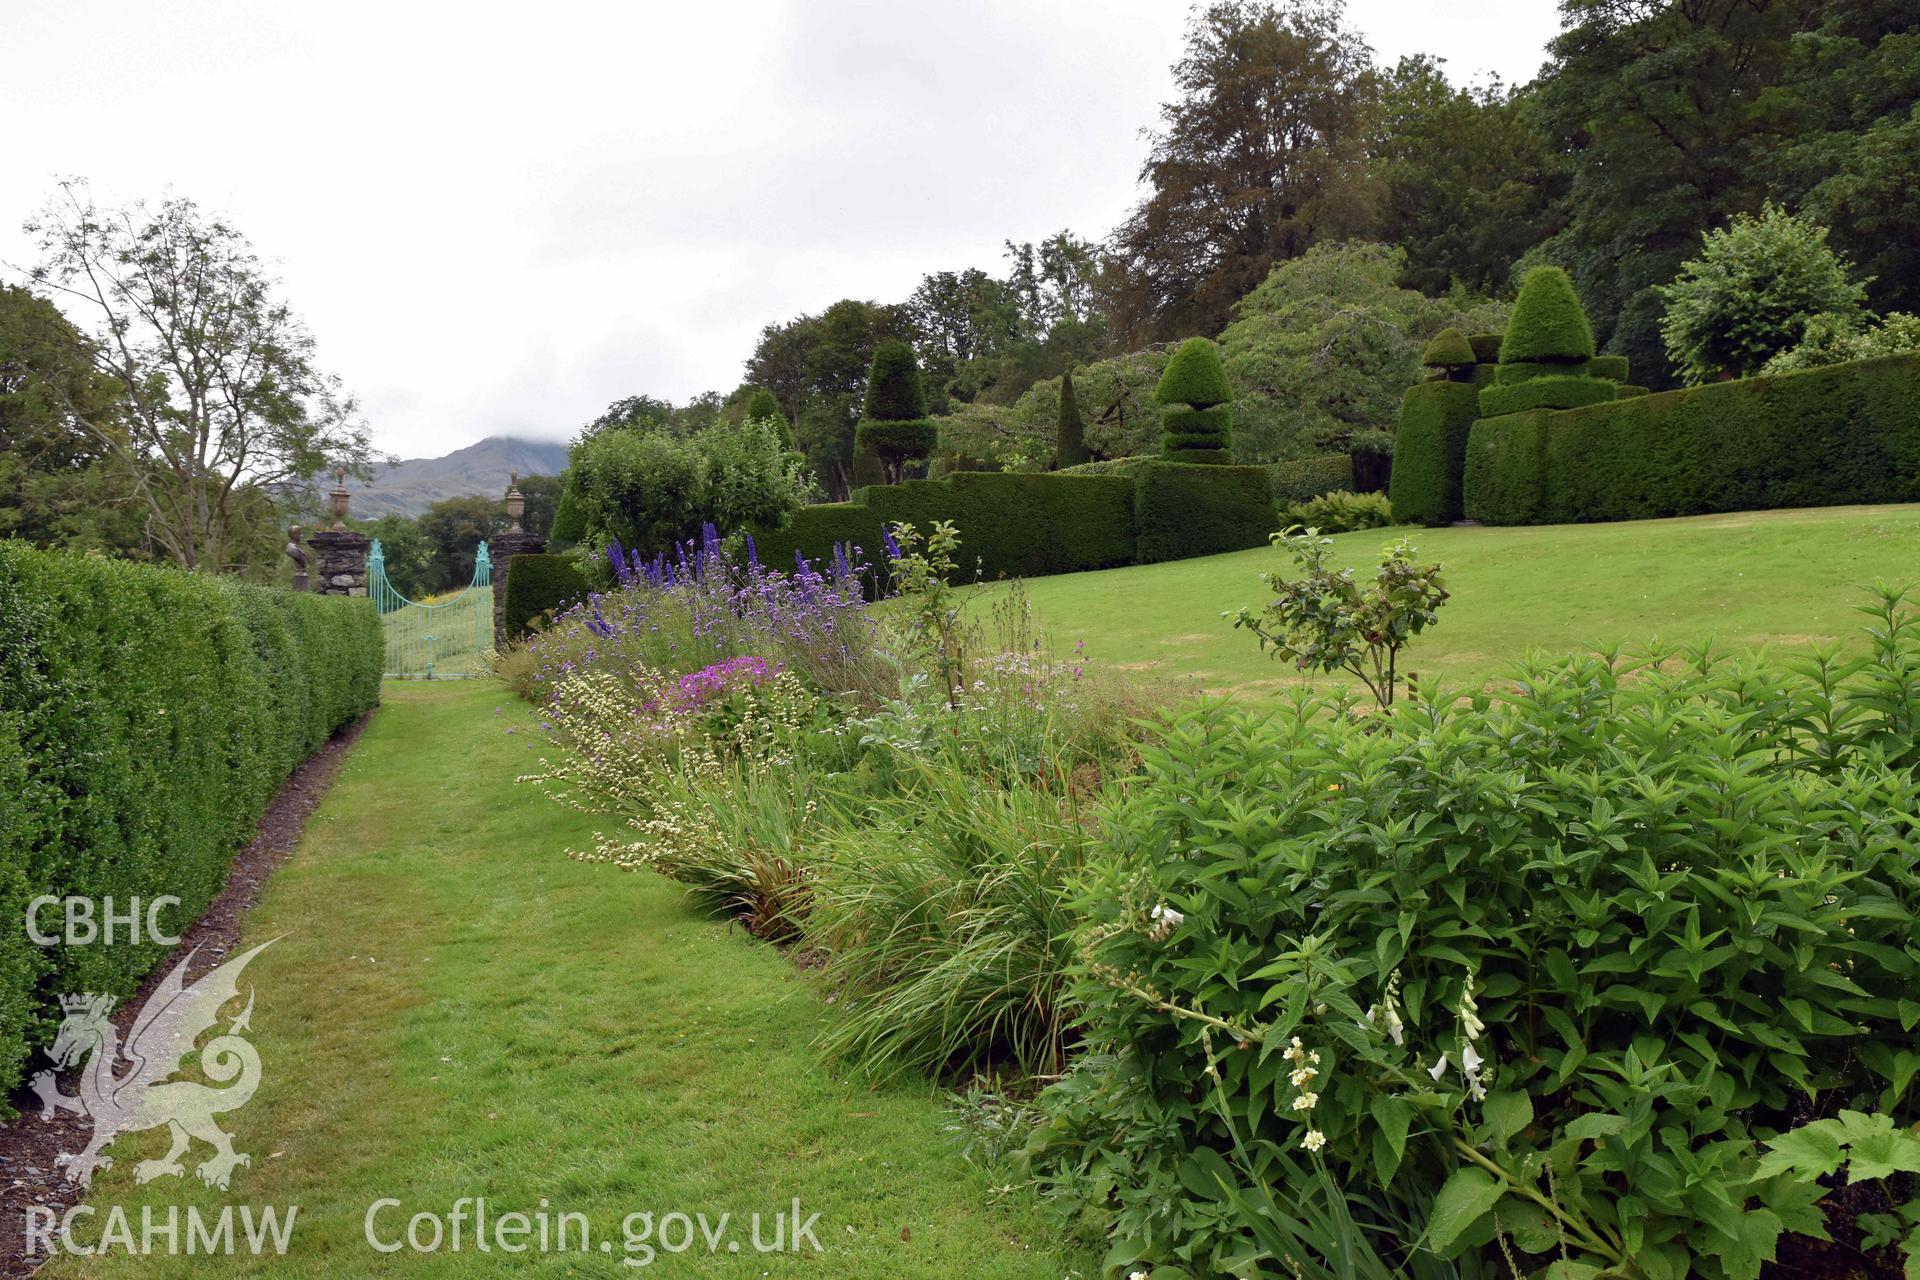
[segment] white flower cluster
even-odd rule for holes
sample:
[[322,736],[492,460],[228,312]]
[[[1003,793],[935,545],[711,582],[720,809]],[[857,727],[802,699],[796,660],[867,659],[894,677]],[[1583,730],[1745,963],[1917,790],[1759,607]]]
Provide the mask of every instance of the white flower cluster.
[[1184,921],[1184,914],[1162,903],[1154,906],[1149,914],[1149,925],[1146,931],[1146,937],[1151,941],[1156,943],[1165,942]]
[[[1301,1039],[1295,1035],[1281,1056],[1294,1066],[1288,1080],[1297,1092],[1291,1110],[1303,1113],[1310,1112],[1319,1102],[1319,1094],[1310,1088],[1318,1076],[1321,1057],[1318,1051],[1306,1049]],[[1319,1152],[1327,1142],[1324,1133],[1312,1127],[1309,1118],[1309,1128],[1302,1140],[1301,1146],[1309,1152]]]

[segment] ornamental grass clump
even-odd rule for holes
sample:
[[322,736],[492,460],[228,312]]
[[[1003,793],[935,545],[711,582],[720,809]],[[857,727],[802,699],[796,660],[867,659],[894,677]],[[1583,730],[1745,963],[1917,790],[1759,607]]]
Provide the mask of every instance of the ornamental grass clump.
[[[1796,1236],[1846,1229],[1861,1200],[1767,1154],[1812,1116],[1887,1115],[1897,1130],[1920,1121],[1913,1039],[1920,876],[1920,623],[1896,589],[1875,598],[1867,652],[1729,658],[1694,650],[1528,660],[1496,688],[1468,695],[1422,687],[1388,713],[1353,721],[1342,704],[1304,694],[1272,713],[1205,704],[1171,718],[1137,781],[1108,808],[1085,877],[1075,987],[1086,1056],[1042,1101],[1051,1116],[1036,1158],[1048,1182],[1109,1225],[1118,1263],[1176,1264],[1206,1276],[1280,1267],[1260,1190],[1317,1167],[1342,1190],[1353,1222],[1413,1225],[1362,1231],[1374,1253],[1404,1271],[1562,1267],[1650,1280],[1750,1280]],[[1310,1082],[1296,1081],[1295,1038],[1322,1057]]]

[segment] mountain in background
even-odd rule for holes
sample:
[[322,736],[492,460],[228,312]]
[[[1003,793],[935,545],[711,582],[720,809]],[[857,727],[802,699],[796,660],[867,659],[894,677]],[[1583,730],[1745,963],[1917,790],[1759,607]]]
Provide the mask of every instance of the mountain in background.
[[418,515],[439,499],[467,495],[504,496],[511,475],[558,475],[567,468],[567,444],[495,435],[438,458],[410,459],[378,469],[373,482],[348,481],[353,515],[370,519],[387,514]]

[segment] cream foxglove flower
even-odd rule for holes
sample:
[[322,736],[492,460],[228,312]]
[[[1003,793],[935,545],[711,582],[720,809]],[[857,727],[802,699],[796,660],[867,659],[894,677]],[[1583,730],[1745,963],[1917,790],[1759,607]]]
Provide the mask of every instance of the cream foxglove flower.
[[1427,1072],[1434,1081],[1438,1082],[1448,1069],[1449,1059],[1444,1053],[1435,1064]]

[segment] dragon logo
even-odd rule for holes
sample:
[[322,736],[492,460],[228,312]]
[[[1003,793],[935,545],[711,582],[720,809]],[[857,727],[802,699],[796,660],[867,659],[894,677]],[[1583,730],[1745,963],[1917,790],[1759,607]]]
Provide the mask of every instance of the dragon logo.
[[[93,1118],[95,1131],[83,1152],[58,1155],[68,1181],[89,1186],[95,1170],[111,1169],[113,1161],[102,1153],[118,1134],[168,1126],[172,1145],[163,1159],[141,1161],[135,1168],[136,1182],[145,1183],[163,1176],[184,1176],[180,1160],[196,1137],[214,1148],[214,1154],[195,1169],[203,1183],[225,1190],[236,1167],[250,1165],[250,1157],[233,1149],[231,1137],[215,1123],[214,1115],[235,1110],[249,1102],[262,1078],[259,1053],[240,1033],[249,1029],[254,997],[250,987],[246,1007],[198,1052],[202,1072],[224,1089],[192,1081],[170,1081],[203,1033],[219,1021],[221,1008],[237,996],[241,971],[276,938],[225,962],[188,987],[183,978],[198,949],[178,963],[140,1009],[123,1048],[109,1016],[115,1004],[111,997],[92,994],[62,998],[64,1018],[49,1056],[63,1070],[88,1059],[80,1070],[78,1097],[62,1093],[51,1070],[36,1073],[30,1084],[43,1103],[43,1121],[63,1109]],[[132,1066],[125,1074],[115,1074],[122,1059]]]

